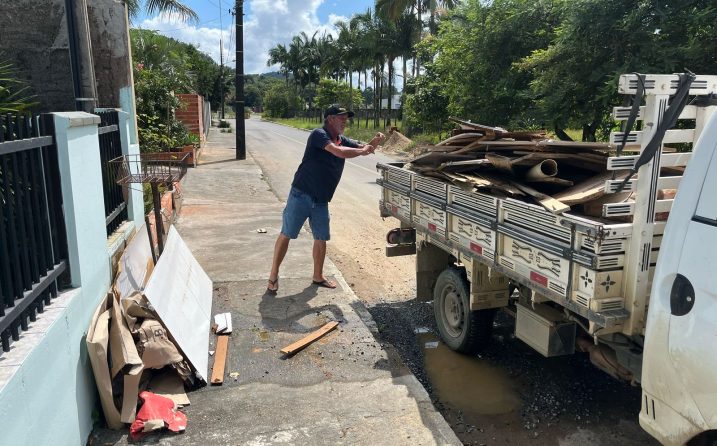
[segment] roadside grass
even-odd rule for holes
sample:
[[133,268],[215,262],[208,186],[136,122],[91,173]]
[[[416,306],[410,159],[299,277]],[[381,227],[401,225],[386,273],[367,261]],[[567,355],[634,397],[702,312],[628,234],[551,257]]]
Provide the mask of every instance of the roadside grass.
[[[345,134],[347,137],[364,142],[369,142],[378,131],[386,133],[386,129],[382,126],[376,127],[373,124],[373,120],[369,120],[367,129],[365,119],[360,120],[356,119],[346,129]],[[306,118],[269,118],[262,115],[262,119],[273,122],[290,126],[298,129],[311,130],[321,126],[321,123],[315,120],[310,120]],[[446,131],[441,136],[437,133],[420,133],[412,135],[410,138],[414,143],[409,150],[418,145],[435,144],[449,136]],[[392,126],[398,127],[400,132],[403,123],[400,120],[396,122],[392,121]]]

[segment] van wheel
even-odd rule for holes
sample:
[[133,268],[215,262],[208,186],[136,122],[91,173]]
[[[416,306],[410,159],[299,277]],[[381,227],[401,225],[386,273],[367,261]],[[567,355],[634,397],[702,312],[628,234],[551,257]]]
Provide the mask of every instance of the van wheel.
[[434,313],[440,336],[444,343],[453,350],[464,353],[474,353],[484,348],[490,340],[496,309],[490,309],[470,311],[470,303],[469,284],[466,278],[464,270],[454,267],[449,267],[440,274],[434,288]]

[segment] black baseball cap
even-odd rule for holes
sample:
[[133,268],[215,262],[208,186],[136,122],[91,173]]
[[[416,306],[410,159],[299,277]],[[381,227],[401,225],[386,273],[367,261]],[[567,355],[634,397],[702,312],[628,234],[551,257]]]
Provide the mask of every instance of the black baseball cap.
[[327,118],[328,116],[337,115],[346,115],[350,118],[354,116],[354,112],[338,106],[336,105],[332,105],[325,110],[324,114],[324,118]]

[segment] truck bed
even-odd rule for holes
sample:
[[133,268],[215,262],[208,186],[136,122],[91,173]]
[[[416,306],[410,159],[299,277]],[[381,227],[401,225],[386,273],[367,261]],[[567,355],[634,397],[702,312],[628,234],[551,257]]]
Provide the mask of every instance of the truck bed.
[[529,287],[545,297],[564,306],[604,328],[617,328],[629,317],[622,291],[622,280],[626,251],[632,230],[631,223],[609,223],[569,213],[554,215],[537,205],[510,198],[499,198],[483,193],[471,191],[405,169],[401,163],[377,164],[381,176],[376,182],[383,187],[383,196],[380,202],[381,215],[395,217],[406,225],[415,227],[420,238],[451,252],[457,259],[466,258],[479,261],[514,280]]

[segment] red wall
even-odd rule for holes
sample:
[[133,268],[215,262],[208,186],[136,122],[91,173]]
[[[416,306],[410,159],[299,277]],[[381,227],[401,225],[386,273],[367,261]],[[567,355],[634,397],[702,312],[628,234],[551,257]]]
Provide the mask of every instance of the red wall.
[[183,104],[181,108],[175,111],[176,118],[184,124],[188,129],[192,133],[199,136],[202,143],[204,142],[204,128],[202,108],[203,102],[203,97],[196,94],[178,94],[177,96]]

